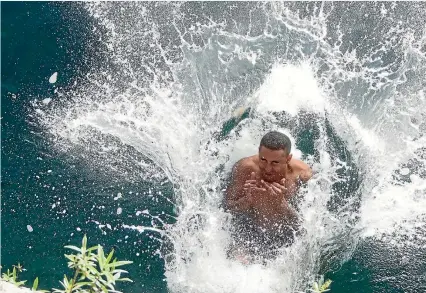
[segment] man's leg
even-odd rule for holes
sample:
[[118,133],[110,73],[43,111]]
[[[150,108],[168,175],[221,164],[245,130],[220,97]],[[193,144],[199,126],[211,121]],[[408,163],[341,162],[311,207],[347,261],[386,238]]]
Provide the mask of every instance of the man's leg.
[[234,116],[229,119],[223,123],[221,129],[213,134],[214,137],[216,141],[220,141],[224,139],[238,124],[240,122],[245,119],[249,117],[251,112],[251,108],[249,107],[241,107],[235,112]]

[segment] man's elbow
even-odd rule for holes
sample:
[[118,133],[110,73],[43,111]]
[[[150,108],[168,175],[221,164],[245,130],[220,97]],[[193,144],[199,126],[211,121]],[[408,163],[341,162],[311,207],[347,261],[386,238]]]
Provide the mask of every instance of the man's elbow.
[[307,168],[307,169],[303,171],[300,175],[300,178],[302,182],[306,182],[310,179],[312,178],[313,174],[312,170],[311,168]]

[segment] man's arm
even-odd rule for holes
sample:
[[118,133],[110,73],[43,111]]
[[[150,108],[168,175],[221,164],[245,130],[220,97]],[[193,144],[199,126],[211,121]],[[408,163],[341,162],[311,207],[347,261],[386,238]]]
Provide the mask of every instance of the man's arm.
[[286,193],[285,194],[285,199],[288,200],[294,195],[298,192],[299,189],[302,184],[307,182],[312,176],[312,171],[309,165],[308,165],[302,161],[297,159],[292,159],[290,162],[290,167],[293,171],[295,175],[294,180],[292,183],[287,186],[288,188]]
[[241,212],[249,210],[251,206],[251,203],[245,188],[244,187],[246,180],[250,179],[251,173],[251,168],[245,163],[244,158],[235,164],[232,171],[231,177],[231,181],[226,191],[226,196],[225,205],[227,209],[233,212]]
[[[254,200],[260,200],[258,204],[263,202],[266,197],[277,202],[269,212],[273,215],[274,214],[280,218],[285,218],[288,224],[293,224],[297,222],[298,218],[297,214],[290,206],[285,198],[287,190],[284,183],[286,179],[282,179],[279,184],[278,182],[270,183],[264,182],[262,179],[261,183],[264,188],[253,188],[254,192]],[[260,195],[260,198],[257,196]]]
[[294,160],[292,168],[297,172],[299,180],[303,183],[307,182],[312,176],[312,170],[309,165],[300,160]]
[[311,179],[312,175],[313,175],[312,170],[308,165],[302,162],[304,164],[304,168],[301,171],[299,177],[302,182],[305,183],[310,179]]

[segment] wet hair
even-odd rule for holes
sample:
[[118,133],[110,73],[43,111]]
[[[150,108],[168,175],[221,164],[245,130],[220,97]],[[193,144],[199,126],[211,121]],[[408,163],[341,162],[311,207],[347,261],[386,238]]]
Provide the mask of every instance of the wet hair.
[[266,133],[261,139],[259,148],[262,146],[272,150],[281,150],[281,149],[287,152],[287,154],[290,154],[291,150],[291,142],[289,138],[289,137],[284,134],[277,131],[273,131]]

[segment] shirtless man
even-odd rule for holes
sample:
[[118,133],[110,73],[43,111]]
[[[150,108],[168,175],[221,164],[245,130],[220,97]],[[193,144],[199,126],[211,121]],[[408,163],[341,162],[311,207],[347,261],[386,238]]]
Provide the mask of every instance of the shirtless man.
[[268,249],[264,245],[281,246],[288,242],[288,231],[297,224],[297,216],[294,210],[289,206],[288,201],[298,190],[300,184],[309,180],[312,176],[312,169],[302,161],[292,158],[291,149],[291,140],[285,135],[275,130],[264,135],[260,143],[258,154],[244,158],[237,162],[233,168],[231,182],[226,191],[225,206],[235,217],[237,221],[237,237],[241,238],[241,243],[246,247],[245,251],[253,252],[253,245]]

